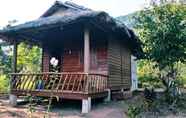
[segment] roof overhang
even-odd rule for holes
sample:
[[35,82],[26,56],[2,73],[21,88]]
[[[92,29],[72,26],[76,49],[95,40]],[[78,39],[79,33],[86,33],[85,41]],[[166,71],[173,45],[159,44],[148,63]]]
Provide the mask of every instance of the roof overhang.
[[15,40],[20,41],[23,39],[29,40],[31,42],[40,42],[40,38],[39,35],[34,36],[31,34],[41,34],[44,32],[48,32],[48,31],[52,32],[53,29],[58,28],[65,30],[63,28],[69,25],[71,25],[79,23],[86,25],[93,25],[105,31],[106,32],[111,32],[116,34],[114,35],[122,36],[128,39],[130,39],[131,35],[127,27],[126,27],[122,24],[117,23],[115,20],[106,13],[104,12],[87,11],[85,12],[81,12],[78,14],[69,15],[61,16],[53,16],[41,18],[40,19],[29,22],[15,26],[10,27],[0,31],[0,35],[7,37],[10,37],[11,40]]

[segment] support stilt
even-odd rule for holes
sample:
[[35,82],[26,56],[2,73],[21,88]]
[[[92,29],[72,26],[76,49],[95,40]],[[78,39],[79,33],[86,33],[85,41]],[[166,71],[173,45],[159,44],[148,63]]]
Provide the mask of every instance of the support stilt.
[[82,102],[82,113],[88,113],[91,109],[91,98],[90,97],[87,99],[83,99]]
[[16,106],[17,104],[17,96],[12,94],[10,94],[9,97],[9,104],[12,106]]
[[109,89],[107,89],[108,94],[107,97],[103,100],[106,102],[110,102],[111,100],[111,90]]

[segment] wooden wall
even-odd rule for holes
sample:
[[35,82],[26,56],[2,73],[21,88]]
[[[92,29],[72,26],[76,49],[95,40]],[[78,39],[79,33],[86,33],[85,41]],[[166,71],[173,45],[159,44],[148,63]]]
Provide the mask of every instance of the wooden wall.
[[124,89],[130,89],[131,85],[131,78],[132,80],[131,75],[131,53],[129,49],[128,47],[127,49],[127,47],[123,45],[122,47],[121,45],[121,50],[122,64],[122,77],[121,75],[122,79],[122,85]]
[[99,42],[95,43],[91,42],[92,45],[91,45],[90,64],[90,72],[94,73],[107,74],[108,74],[108,70],[107,57],[107,43],[105,42]]
[[49,63],[50,57],[49,51],[45,48],[43,48],[42,51],[42,72],[49,72],[49,65],[50,61]]
[[[119,89],[123,88],[126,89],[130,89],[131,83],[131,53],[129,49],[125,46],[123,42],[120,41],[113,38],[108,39],[108,46],[106,42],[98,43],[91,43],[90,66],[90,72],[95,73],[109,74],[109,78],[108,85],[109,85],[111,89]],[[64,48],[63,52],[58,54],[61,54],[61,64],[60,71],[63,72],[83,72],[84,56],[82,42],[80,45],[76,44],[75,46],[71,45],[67,45]],[[43,72],[49,72],[49,66],[50,56],[49,52],[45,49],[43,49]]]
[[75,48],[71,47],[66,47],[64,50],[64,52],[62,56],[61,54],[62,58],[62,65],[61,63],[62,70],[60,71],[67,72],[83,72],[83,56],[82,52],[83,53],[81,48],[79,47]]
[[117,87],[121,85],[121,59],[120,48],[119,41],[114,39],[115,38],[109,38],[108,49],[108,63],[109,73],[108,71],[109,75],[109,83],[108,83],[111,88]]
[[[72,43],[74,44],[65,43],[64,48],[60,53],[59,51],[60,56],[57,57],[61,57],[60,60],[60,72],[83,72],[84,70],[84,55],[83,46],[83,42],[79,43]],[[93,73],[99,73],[106,74],[108,73],[107,60],[107,47],[106,43],[95,43],[91,42],[90,57],[90,72]],[[46,49],[43,49],[43,55],[42,64],[43,72],[49,72],[50,68],[49,63],[50,63],[50,59],[52,54],[50,54],[51,52]]]
[[124,44],[124,43],[118,40],[114,39],[114,37],[110,37],[108,43],[108,67],[109,79],[109,83],[108,83],[111,89],[119,89],[123,88],[126,89],[130,89],[131,83],[131,70],[130,72],[131,67],[129,66],[131,66],[130,61],[131,63],[130,56],[130,51]]

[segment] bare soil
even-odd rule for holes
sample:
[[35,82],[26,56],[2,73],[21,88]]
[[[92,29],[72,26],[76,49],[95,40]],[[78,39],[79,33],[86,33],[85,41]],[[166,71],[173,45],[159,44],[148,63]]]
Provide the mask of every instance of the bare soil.
[[[134,96],[131,99],[119,101],[113,101],[106,103],[105,101],[104,103],[102,99],[99,99],[92,101],[92,111],[87,114],[82,114],[81,111],[81,101],[67,100],[53,101],[52,104],[50,112],[47,115],[47,107],[48,101],[45,101],[41,103],[37,103],[34,107],[35,111],[31,114],[32,118],[82,118],[128,118],[127,114],[128,108],[130,105],[134,105],[141,104],[142,102],[142,96],[143,95],[139,94]],[[0,118],[29,118],[30,114],[30,113],[28,109],[29,107],[29,103],[24,101],[19,101],[17,106],[15,107],[11,107],[8,103],[8,97],[4,96],[5,97],[0,97]],[[186,118],[186,112],[182,112],[177,114],[169,113],[160,116],[160,115],[149,113],[148,112],[141,115],[142,118]]]
[[[87,114],[82,114],[81,111],[81,101],[63,100],[61,101],[55,101],[52,103],[51,110],[48,114],[46,113],[47,109],[47,106],[48,102],[38,103],[34,108],[35,111],[31,114],[32,118],[43,118],[48,116],[51,118],[127,118],[126,114],[124,113],[123,102],[121,101],[114,101],[107,103],[106,103],[101,100],[92,101],[93,103],[91,112]],[[29,102],[19,101],[17,106],[15,107],[10,106],[8,103],[8,98],[6,97],[0,97],[0,118],[28,118],[30,115],[30,113],[28,109],[29,107]]]

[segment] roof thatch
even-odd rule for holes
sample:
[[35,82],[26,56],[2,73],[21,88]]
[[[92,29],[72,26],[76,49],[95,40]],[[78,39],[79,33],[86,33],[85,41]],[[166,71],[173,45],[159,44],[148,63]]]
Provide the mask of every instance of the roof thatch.
[[[42,15],[39,19],[22,24],[16,26],[10,27],[0,31],[0,35],[11,37],[15,37],[17,35],[26,31],[47,28],[55,27],[60,25],[61,26],[67,25],[79,22],[86,23],[88,23],[87,22],[100,27],[103,29],[108,30],[106,31],[111,32],[116,35],[122,39],[129,40],[127,41],[131,44],[133,53],[134,54],[139,57],[142,52],[141,45],[140,47],[140,42],[133,32],[133,31],[129,29],[122,23],[116,20],[104,12],[94,11],[77,5],[67,2],[69,3],[66,3],[56,2],[49,10]],[[68,14],[60,15],[50,15],[53,13],[59,8],[62,6],[64,7],[68,7],[67,11],[69,12]]]
[[78,13],[76,12],[87,11],[93,11],[90,9],[86,8],[82,6],[80,6],[71,2],[67,2],[63,3],[59,1],[56,1],[54,5],[47,10],[41,17],[47,17],[51,15],[59,9],[62,8],[70,8],[68,9],[72,12]]
[[[80,20],[92,20],[98,18],[100,18],[102,16],[107,16],[108,18],[108,15],[104,12],[87,11],[82,11],[84,12],[81,12],[77,14],[70,14],[69,16],[69,14],[61,16],[55,16],[43,17],[33,21],[27,22],[26,23],[15,26],[14,26],[7,28],[6,28],[0,32],[0,33],[17,32],[22,31],[20,30],[25,30],[37,28],[53,26],[58,25],[66,25],[76,22]],[[114,23],[112,18],[113,21],[110,22]],[[115,24],[117,25],[119,24]],[[118,26],[114,26],[116,27]]]

